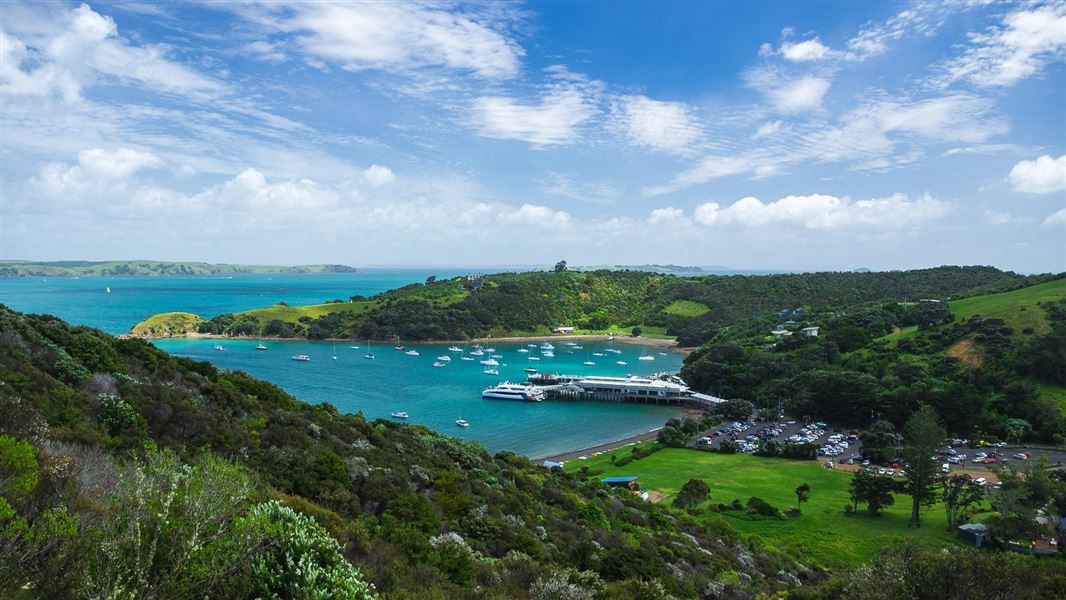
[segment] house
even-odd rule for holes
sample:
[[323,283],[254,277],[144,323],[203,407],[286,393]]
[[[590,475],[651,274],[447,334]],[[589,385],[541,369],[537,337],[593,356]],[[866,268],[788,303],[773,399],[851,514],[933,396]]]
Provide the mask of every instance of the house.
[[807,327],[801,329],[802,333],[807,336],[816,337],[819,335],[819,327],[815,326]]
[[612,488],[624,488],[633,491],[639,491],[640,489],[636,476],[618,476],[614,477],[606,477],[600,480],[601,482]]
[[989,535],[989,530],[986,525],[977,523],[968,523],[958,527],[957,537],[965,542],[980,548],[987,539]]
[[553,328],[553,332],[561,334],[572,334],[574,331],[574,327],[570,326],[558,326]]

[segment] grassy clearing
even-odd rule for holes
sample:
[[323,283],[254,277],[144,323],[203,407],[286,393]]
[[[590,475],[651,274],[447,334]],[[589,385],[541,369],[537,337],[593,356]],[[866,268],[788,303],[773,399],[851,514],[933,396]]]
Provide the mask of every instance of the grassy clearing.
[[687,300],[678,300],[671,303],[664,308],[662,312],[673,315],[692,318],[702,316],[711,310],[710,307],[698,302]]
[[301,317],[317,318],[328,314],[345,313],[362,314],[378,306],[378,301],[369,300],[358,302],[329,303],[316,305],[296,306],[288,306],[277,304],[269,307],[236,313],[237,316],[247,315],[256,317],[264,324],[274,319],[296,324]]
[[134,335],[157,336],[174,336],[197,331],[198,326],[205,320],[201,317],[192,313],[182,312],[169,312],[154,315],[134,326],[131,331]]
[[[1012,291],[954,300],[949,303],[950,308],[955,317],[954,322],[962,321],[976,315],[986,318],[1000,318],[1019,335],[1031,335],[1024,332],[1030,328],[1033,334],[1040,335],[1047,334],[1050,330],[1045,311],[1039,304],[1066,299],[1066,279],[1060,279]],[[891,347],[899,340],[914,336],[918,330],[916,326],[908,326],[881,338],[888,341]]]
[[1054,401],[1058,406],[1061,414],[1066,415],[1066,386],[1060,386],[1042,383],[1036,383],[1040,392],[1040,396]]
[[[637,475],[642,487],[665,494],[664,502],[670,502],[681,486],[691,478],[703,479],[710,485],[712,502],[729,504],[734,498],[746,503],[751,496],[758,496],[784,511],[797,505],[794,490],[801,483],[808,483],[812,489],[810,501],[803,504],[803,516],[781,520],[747,516],[743,511],[705,512],[701,519],[724,521],[742,533],[759,535],[769,546],[794,553],[808,561],[829,567],[853,567],[871,558],[893,540],[904,538],[932,546],[954,543],[955,537],[946,531],[946,519],[943,508],[939,505],[924,510],[923,526],[917,529],[908,528],[910,496],[897,495],[896,504],[879,517],[869,517],[861,506],[860,513],[849,516],[844,514],[851,474],[843,471],[828,471],[816,461],[797,461],[741,455],[725,455],[686,449],[665,449],[620,468],[612,467],[609,453],[586,460],[571,460],[566,465],[567,471],[576,471],[586,464],[593,470],[604,469],[603,476]],[[630,452],[629,447],[612,452],[622,457]]]

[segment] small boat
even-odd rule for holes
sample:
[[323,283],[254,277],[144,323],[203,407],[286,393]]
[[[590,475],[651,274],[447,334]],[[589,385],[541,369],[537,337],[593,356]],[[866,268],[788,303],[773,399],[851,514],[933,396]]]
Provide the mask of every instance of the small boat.
[[373,360],[376,358],[372,351],[372,348],[370,340],[368,338],[368,347],[367,351],[364,355],[364,358],[368,360]]
[[447,362],[451,362],[451,357],[447,355],[442,355],[437,357],[437,361]]
[[555,357],[554,352],[550,351],[543,351],[541,356],[551,358]]
[[394,412],[390,414],[391,417],[401,419],[405,419],[409,418],[409,416],[407,412],[403,411],[397,411],[399,412]]
[[584,361],[583,364],[587,366],[594,366],[595,364],[595,362],[586,360],[588,361]]
[[476,360],[472,357],[468,356],[462,356],[461,359],[463,361],[472,361]]
[[518,353],[522,353],[524,354],[529,352],[529,350],[525,348],[521,348],[517,350]]
[[478,349],[473,350],[469,353],[473,356],[482,356],[485,354],[483,350]]
[[224,351],[225,349],[224,347],[218,344],[215,344],[214,346],[214,350],[219,351]]
[[[491,354],[496,352],[496,350],[493,346],[493,348],[483,348],[484,352],[489,353]],[[497,357],[498,359],[498,356],[494,356]]]
[[628,362],[624,360],[620,360],[615,363],[623,366],[628,365]]
[[534,356],[530,356],[529,355],[528,360],[533,361],[539,361],[540,359],[540,357]]
[[290,358],[294,361],[299,361],[306,362],[311,360],[311,356],[304,354],[297,354],[299,355],[294,355]]
[[334,361],[338,359],[336,352],[336,344],[334,344],[333,347],[333,353],[332,357],[331,357]]
[[418,356],[420,355],[418,351],[416,350],[412,349],[407,351],[403,353],[408,356]]
[[535,344],[527,344],[527,347],[531,348],[535,348],[538,346]]
[[606,355],[605,354],[601,352],[595,352],[591,354],[593,355],[592,356],[602,357]]
[[111,291],[110,287],[106,287],[106,293],[111,293]]
[[605,337],[607,341],[613,341],[615,338],[615,334],[613,333],[607,333]]
[[501,354],[491,354],[490,357],[494,359],[499,359],[503,357]]
[[431,366],[441,368],[446,366],[446,363],[440,361],[435,361]]
[[492,359],[490,359],[492,358],[480,361],[481,365],[492,366],[498,366],[499,364],[498,360]]
[[455,422],[456,425],[462,427],[469,427],[469,423],[466,420],[462,419],[457,419]]
[[496,369],[491,368],[483,370],[484,374],[493,375],[499,375],[499,371]]
[[667,356],[667,353],[665,352],[659,352],[658,354],[661,356]]
[[461,352],[465,351],[463,349],[453,345],[448,348],[448,351],[453,352]]
[[528,367],[524,369],[525,372],[530,373],[537,373],[538,371],[538,369],[532,367]]

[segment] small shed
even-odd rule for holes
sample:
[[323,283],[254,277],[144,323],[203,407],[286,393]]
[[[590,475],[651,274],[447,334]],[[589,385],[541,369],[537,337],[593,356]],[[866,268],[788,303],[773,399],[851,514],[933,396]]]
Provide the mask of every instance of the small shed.
[[987,525],[976,523],[968,523],[958,527],[957,537],[965,542],[977,547],[981,547],[990,534]]
[[605,477],[600,481],[610,487],[628,489],[634,491],[639,491],[640,489],[636,476],[617,476],[613,477]]

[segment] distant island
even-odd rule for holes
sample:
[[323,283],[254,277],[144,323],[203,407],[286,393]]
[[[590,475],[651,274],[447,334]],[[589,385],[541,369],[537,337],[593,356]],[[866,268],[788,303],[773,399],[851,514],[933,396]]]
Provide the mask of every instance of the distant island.
[[215,264],[199,262],[138,260],[112,261],[28,261],[6,260],[0,262],[0,278],[40,277],[148,276],[206,275],[226,275],[256,273],[355,273],[357,269],[344,265],[330,264],[285,266],[226,264]]

